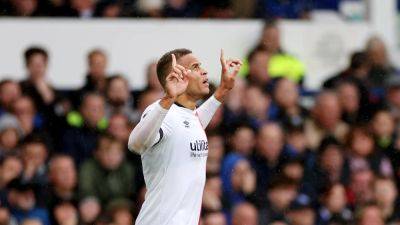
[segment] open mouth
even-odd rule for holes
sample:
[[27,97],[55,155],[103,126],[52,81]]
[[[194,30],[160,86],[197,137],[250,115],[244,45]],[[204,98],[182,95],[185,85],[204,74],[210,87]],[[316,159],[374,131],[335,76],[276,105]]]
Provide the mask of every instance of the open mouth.
[[205,79],[203,82],[203,84],[208,84],[208,79]]

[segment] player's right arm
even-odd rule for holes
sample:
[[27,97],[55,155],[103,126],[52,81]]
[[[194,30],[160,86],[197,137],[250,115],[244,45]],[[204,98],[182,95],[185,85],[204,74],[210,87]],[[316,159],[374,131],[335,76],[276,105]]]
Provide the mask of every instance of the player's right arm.
[[162,132],[161,127],[162,123],[166,116],[170,108],[175,101],[178,96],[185,92],[188,85],[188,80],[187,75],[188,71],[183,67],[176,63],[176,59],[174,55],[172,55],[172,65],[170,73],[167,75],[164,89],[165,91],[165,95],[159,102],[159,104],[157,104],[149,110],[145,111],[140,122],[136,126],[131,133],[129,139],[128,143],[128,147],[130,150],[140,154],[144,153],[145,150],[152,146],[159,141],[162,136]]

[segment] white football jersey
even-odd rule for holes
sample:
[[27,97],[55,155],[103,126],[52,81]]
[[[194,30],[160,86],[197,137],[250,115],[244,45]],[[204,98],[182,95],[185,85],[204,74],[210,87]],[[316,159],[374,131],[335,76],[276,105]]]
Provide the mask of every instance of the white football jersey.
[[[135,225],[198,225],[202,201],[202,196],[205,183],[206,163],[208,152],[208,141],[204,130],[195,111],[182,107],[173,104],[162,123],[158,138],[154,140],[152,146],[144,151],[141,156],[144,176],[147,190],[144,201]],[[148,107],[143,114],[143,116],[155,106],[159,100]]]

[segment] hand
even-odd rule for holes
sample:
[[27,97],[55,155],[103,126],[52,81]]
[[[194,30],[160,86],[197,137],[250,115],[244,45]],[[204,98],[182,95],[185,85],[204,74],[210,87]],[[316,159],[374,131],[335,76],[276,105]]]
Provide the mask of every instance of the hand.
[[231,59],[225,60],[224,56],[224,52],[221,48],[221,52],[220,59],[222,69],[221,74],[221,82],[220,87],[225,89],[230,90],[234,87],[235,79],[242,65],[242,64],[241,60],[237,59]]
[[190,71],[186,69],[182,66],[178,64],[177,64],[175,55],[173,53],[172,56],[172,68],[170,73],[166,78],[166,82],[165,89],[167,97],[174,100],[180,95],[184,93],[186,90],[188,86],[189,81],[187,76]]

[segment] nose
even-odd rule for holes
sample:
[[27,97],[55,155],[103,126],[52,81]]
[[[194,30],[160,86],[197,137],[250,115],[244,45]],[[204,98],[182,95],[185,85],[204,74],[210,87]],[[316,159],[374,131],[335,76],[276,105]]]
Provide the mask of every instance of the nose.
[[203,76],[205,76],[209,73],[204,69],[202,69],[201,74]]

